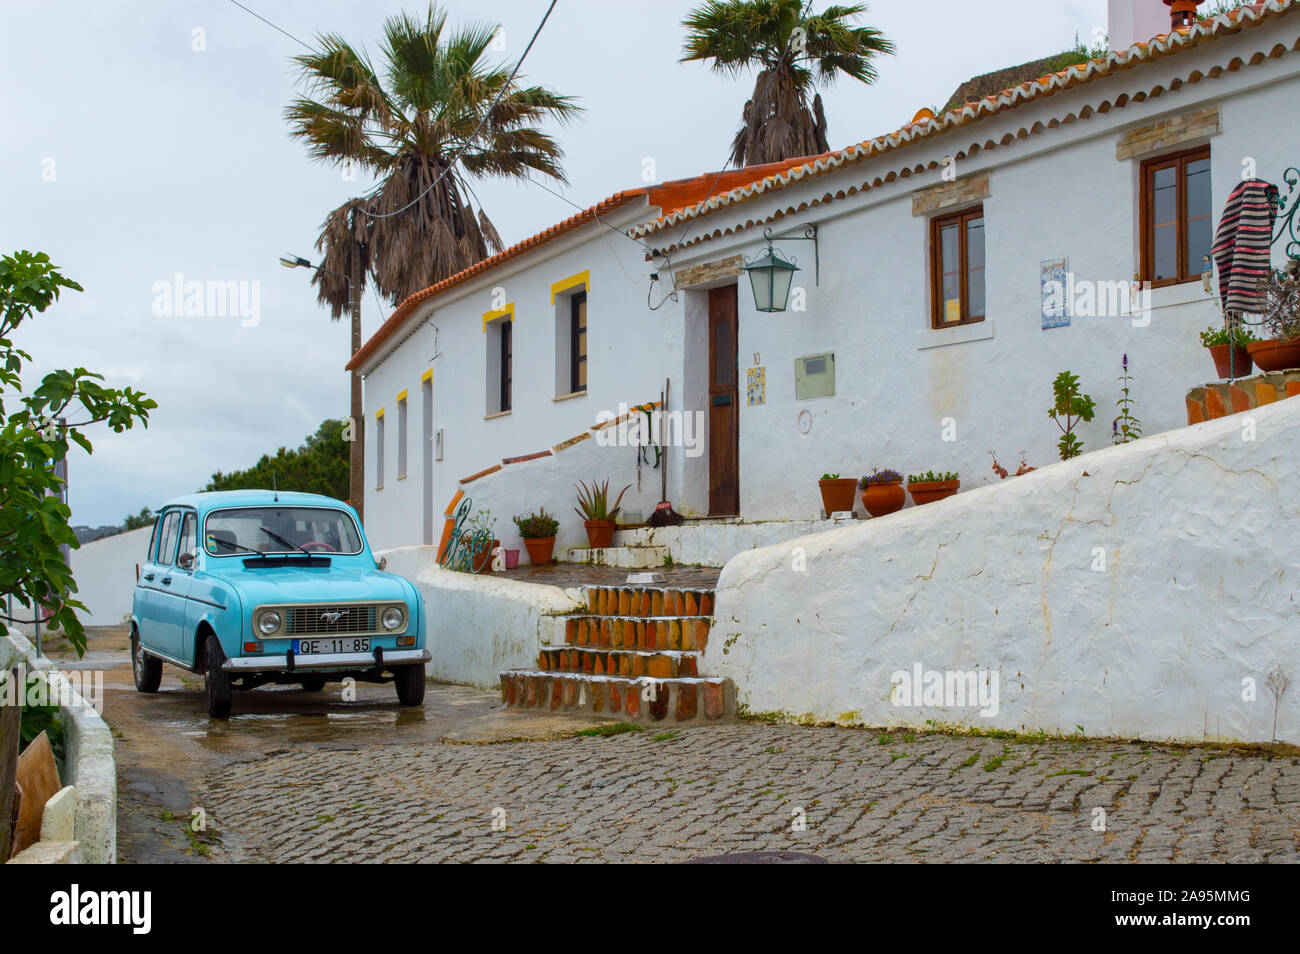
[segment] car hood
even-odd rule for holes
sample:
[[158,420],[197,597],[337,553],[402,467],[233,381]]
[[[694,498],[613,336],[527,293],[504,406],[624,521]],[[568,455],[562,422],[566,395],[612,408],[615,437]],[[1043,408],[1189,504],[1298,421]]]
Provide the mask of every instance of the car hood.
[[337,566],[313,568],[284,566],[286,567],[223,568],[222,577],[239,588],[246,598],[249,606],[271,603],[326,603],[360,601],[408,601],[412,598],[410,584],[402,578],[379,570]]

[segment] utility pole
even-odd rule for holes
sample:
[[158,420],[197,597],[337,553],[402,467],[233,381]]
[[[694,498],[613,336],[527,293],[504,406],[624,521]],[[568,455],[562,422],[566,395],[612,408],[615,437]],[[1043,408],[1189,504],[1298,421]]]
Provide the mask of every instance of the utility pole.
[[[349,466],[349,490],[350,502],[364,524],[365,440],[366,423],[364,413],[361,373],[358,368],[351,371],[351,397],[350,414],[352,422]],[[351,256],[349,287],[351,302],[351,349],[349,358],[358,352],[362,345],[361,314],[361,291],[362,285],[361,262],[361,250],[358,245]]]
[[[362,520],[364,520],[365,442],[365,425],[361,374],[354,369],[351,374],[350,426],[345,432],[349,438],[349,502]],[[347,282],[351,315],[350,358],[360,350],[362,343],[361,320],[361,299],[363,283],[362,256],[362,245],[355,240],[346,275],[312,263],[301,257],[290,253],[280,257],[280,263],[287,268],[303,267],[336,275]],[[354,209],[350,215],[357,215]]]

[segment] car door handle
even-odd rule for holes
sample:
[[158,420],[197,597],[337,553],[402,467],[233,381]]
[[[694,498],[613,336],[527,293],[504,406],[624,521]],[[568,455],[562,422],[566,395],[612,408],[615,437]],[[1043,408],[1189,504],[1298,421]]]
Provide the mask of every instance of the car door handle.
[[167,576],[162,578],[161,583],[164,585],[170,585],[171,581],[171,576]]
[[142,576],[147,581],[153,581],[155,577],[155,573],[147,573]]

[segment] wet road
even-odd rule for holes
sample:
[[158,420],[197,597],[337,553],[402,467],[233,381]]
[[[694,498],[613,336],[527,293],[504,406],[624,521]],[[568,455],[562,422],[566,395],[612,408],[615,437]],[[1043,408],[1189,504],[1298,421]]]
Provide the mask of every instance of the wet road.
[[[357,700],[344,702],[336,685],[316,694],[272,686],[237,695],[229,721],[208,719],[200,679],[168,666],[160,693],[142,696],[132,686],[125,632],[93,632],[85,667],[106,669],[105,715],[116,738],[119,775],[119,853],[122,861],[678,861],[733,852],[804,851],[835,861],[1284,861],[1300,861],[1300,762],[1293,750],[1273,759],[1257,751],[1040,738],[998,739],[766,724],[723,724],[595,737],[574,734],[591,723],[505,711],[494,693],[431,684],[422,709],[401,709],[391,686],[357,686]],[[207,827],[191,830],[196,808]]]
[[430,685],[423,709],[400,708],[392,685],[356,685],[356,701],[344,701],[338,683],[314,694],[291,687],[265,686],[251,692],[236,693],[232,717],[225,721],[208,718],[201,677],[166,665],[158,693],[143,695],[134,689],[129,654],[129,634],[125,629],[96,627],[88,631],[88,653],[79,661],[61,640],[46,645],[46,653],[59,667],[104,670],[104,716],[114,732],[119,784],[119,860],[125,863],[270,860],[257,835],[246,837],[228,824],[208,794],[212,783],[235,766],[256,765],[266,758],[310,747],[313,751],[430,742],[473,726],[480,717],[490,717],[499,707],[496,695],[457,687]]

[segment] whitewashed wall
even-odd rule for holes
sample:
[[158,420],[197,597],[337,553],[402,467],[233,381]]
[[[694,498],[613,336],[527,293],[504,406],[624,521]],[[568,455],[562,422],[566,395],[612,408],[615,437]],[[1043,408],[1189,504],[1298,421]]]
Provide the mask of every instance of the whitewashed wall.
[[[1298,604],[1300,512],[1293,492],[1300,477],[1300,400],[1285,400],[1246,415],[1230,417],[1093,453],[932,505],[736,556],[725,568],[719,583],[713,630],[701,670],[735,679],[739,701],[750,710],[816,720],[922,728],[927,722],[1015,730],[1154,739],[1268,741],[1274,715],[1263,680],[1276,666],[1300,676],[1300,622]],[[924,669],[998,672],[1000,711],[989,719],[969,707],[898,707],[889,701],[894,672]],[[1292,690],[1279,707],[1278,738],[1300,740],[1300,694]],[[1246,679],[1255,680],[1256,701],[1243,701]]]
[[[620,401],[632,405],[658,399],[666,375],[660,357],[658,317],[645,308],[649,282],[642,249],[600,224],[591,224],[449,292],[420,313],[422,321],[394,353],[368,372],[365,383],[367,427],[366,532],[374,548],[422,543],[422,479],[420,471],[420,384],[423,373],[432,367],[435,427],[445,430],[445,459],[433,464],[434,543],[441,531],[443,510],[457,489],[459,480],[511,457],[542,451],[591,427],[601,411],[618,412]],[[588,298],[588,390],[586,395],[556,402],[556,317],[550,294],[551,284],[583,271],[592,272]],[[505,301],[514,303],[513,412],[486,421],[487,337],[481,316],[492,309],[493,288],[503,288]],[[572,482],[596,475],[574,471],[554,497],[524,494],[494,509],[503,532],[511,528],[510,517],[542,505],[553,511],[572,508]],[[396,395],[405,388],[409,395],[409,477],[397,480]],[[384,489],[375,490],[375,414],[383,406],[386,419]],[[646,217],[644,199],[604,218],[615,226]]]
[[[816,481],[823,471],[855,476],[883,466],[904,471],[957,470],[965,491],[996,482],[988,451],[1014,470],[1022,449],[1037,466],[1055,461],[1058,430],[1047,414],[1056,373],[1073,370],[1097,405],[1097,418],[1078,431],[1089,451],[1109,444],[1122,355],[1129,355],[1137,414],[1149,435],[1185,424],[1184,392],[1213,378],[1213,366],[1196,333],[1221,317],[1198,283],[1154,291],[1151,324],[1136,328],[1128,318],[1074,317],[1069,328],[1041,330],[1040,263],[1065,255],[1078,279],[1127,283],[1138,268],[1138,159],[1117,161],[1115,144],[1125,130],[1214,104],[1221,108],[1222,132],[1211,138],[1215,216],[1244,171],[1279,183],[1284,169],[1300,160],[1300,126],[1284,121],[1300,89],[1300,56],[1294,53],[1173,89],[1176,79],[1298,40],[1300,17],[1292,16],[1085,85],[668,230],[672,239],[740,228],[673,254],[671,267],[646,261],[636,245],[592,224],[438,298],[396,351],[368,373],[366,388],[368,434],[380,405],[387,413],[385,488],[374,492],[374,440],[368,442],[367,529],[376,547],[422,543],[419,376],[434,368],[434,417],[446,435],[446,460],[433,465],[434,540],[459,479],[509,458],[550,447],[596,422],[598,412],[655,398],[670,374],[674,408],[707,410],[707,288],[685,289],[655,312],[646,308],[649,270],[674,271],[762,250],[761,229],[743,226],[790,206],[809,206],[779,226],[820,225],[821,285],[814,284],[812,246],[804,242],[777,243],[802,266],[795,283],[807,291],[807,310],[758,315],[744,277],[740,290],[740,506],[745,520],[808,520],[822,509]],[[1090,104],[1160,86],[1162,94],[984,151],[958,163],[959,177],[989,173],[992,193],[984,202],[988,243],[988,320],[969,329],[930,330],[927,217],[911,215],[913,193],[940,183],[938,171],[903,179],[822,206],[810,204],[906,165],[924,166],[958,150],[1079,111]],[[591,473],[579,455],[561,458],[567,474],[532,466],[469,485],[468,493],[491,504],[507,539],[510,516],[540,506],[571,517],[573,480],[609,473],[622,485],[618,463]],[[555,403],[555,322],[550,283],[590,268],[590,391],[586,397]],[[481,318],[497,285],[515,305],[515,412],[485,421],[486,345]],[[669,469],[669,498],[687,516],[708,513],[708,448],[691,460],[674,448]],[[794,358],[822,352],[836,354],[836,396],[795,401]],[[395,395],[406,388],[410,395],[410,477],[396,480]],[[767,404],[746,405],[743,374],[757,356],[767,371]],[[651,212],[628,206],[607,220],[624,227]],[[810,433],[801,435],[796,420],[805,409],[813,419]],[[944,421],[951,421],[954,440],[944,440]],[[435,358],[433,323],[440,329]]]
[[389,570],[410,579],[421,591],[428,611],[427,646],[432,658],[425,671],[436,680],[493,689],[499,686],[499,673],[504,669],[536,667],[538,648],[545,643],[563,643],[564,617],[582,608],[576,591],[570,593],[557,587],[504,579],[490,574],[470,574],[444,570],[433,563],[434,548],[414,547],[385,551]]
[[[1075,317],[1069,327],[1041,330],[1040,262],[1064,256],[1079,279],[1127,283],[1138,269],[1139,159],[1117,161],[1116,143],[1123,130],[1218,102],[1223,132],[1211,137],[1214,219],[1245,170],[1276,183],[1300,155],[1300,126],[1279,121],[1300,92],[1300,56],[1295,53],[1015,142],[976,154],[956,166],[959,178],[989,172],[991,195],[983,201],[987,233],[987,321],[960,331],[930,330],[928,216],[912,216],[912,194],[941,183],[938,169],[781,219],[777,229],[818,222],[820,229],[820,286],[815,285],[811,243],[776,242],[801,265],[794,282],[807,291],[807,311],[757,314],[745,276],[739,289],[741,511],[749,519],[799,519],[814,516],[821,506],[816,480],[824,471],[856,476],[877,468],[960,471],[964,490],[996,482],[988,451],[1013,470],[1023,449],[1033,465],[1056,461],[1059,432],[1047,415],[1055,374],[1071,369],[1097,404],[1096,419],[1078,430],[1089,451],[1109,444],[1123,354],[1128,353],[1138,414],[1148,435],[1186,424],[1185,391],[1216,376],[1196,333],[1223,320],[1214,301],[1198,283],[1154,290],[1150,326],[1136,327],[1126,318]],[[1123,91],[1144,89],[1283,41],[1290,47],[1300,33],[1300,17],[1293,18],[1065,92],[972,126],[712,214],[689,231],[724,230],[862,183],[902,164],[926,165],[976,140],[994,139]],[[830,399],[794,400],[794,358],[824,352],[836,354],[836,395]],[[763,249],[760,228],[749,228],[672,255],[677,269]],[[685,342],[697,336],[707,314],[707,290],[687,290],[676,307]],[[704,464],[680,463],[681,510],[707,509]],[[687,348],[673,383],[702,405],[702,367],[708,352]],[[747,406],[742,377],[757,353],[766,370],[767,404]],[[813,416],[810,434],[800,434],[796,418],[805,409]],[[952,421],[956,440],[944,441],[945,418]]]
[[77,596],[87,607],[89,612],[78,614],[84,625],[120,625],[130,613],[136,580],[136,565],[144,561],[153,527],[149,526],[84,544],[78,549],[71,551],[70,566],[78,586]]

